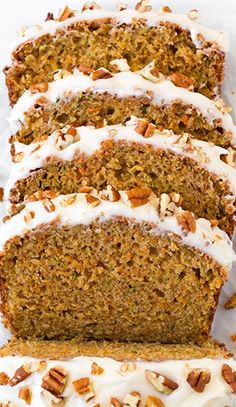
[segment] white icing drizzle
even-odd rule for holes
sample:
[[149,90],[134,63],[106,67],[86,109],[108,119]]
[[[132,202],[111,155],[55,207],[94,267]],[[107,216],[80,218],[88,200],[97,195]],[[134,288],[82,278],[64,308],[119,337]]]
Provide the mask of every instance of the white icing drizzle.
[[[122,402],[126,395],[134,391],[139,392],[141,397],[141,407],[145,405],[146,398],[150,395],[157,397],[164,403],[165,407],[235,407],[236,399],[236,395],[232,393],[230,386],[224,381],[221,371],[223,363],[227,363],[234,370],[236,370],[236,361],[229,359],[214,359],[207,358],[187,360],[170,360],[159,362],[134,361],[134,371],[121,372],[123,363],[110,358],[86,357],[78,357],[62,361],[54,360],[47,360],[47,369],[41,372],[34,372],[26,380],[13,387],[7,386],[1,386],[1,401],[8,400],[15,403],[20,407],[25,407],[25,402],[18,398],[19,389],[23,386],[29,387],[32,392],[32,398],[31,407],[45,407],[40,395],[43,390],[41,386],[42,380],[48,370],[57,366],[64,368],[68,374],[68,380],[63,395],[65,402],[65,407],[82,407],[91,406],[99,403],[102,406],[110,406],[110,397],[114,397]],[[157,392],[145,377],[145,369],[152,370],[164,375],[178,384],[178,389],[167,395]],[[187,378],[190,371],[195,368],[199,368],[204,370],[208,369],[211,373],[211,380],[202,393],[198,393],[191,388],[187,381]],[[11,356],[7,356],[0,359],[0,370],[6,372],[10,378],[14,375],[16,369],[26,363],[36,364],[39,360],[27,357]],[[84,377],[90,378],[95,394],[95,398],[87,403],[75,391],[73,387],[72,382]],[[91,367],[93,362],[105,370],[101,375],[91,375]]]
[[58,29],[65,29],[70,25],[82,21],[88,21],[109,18],[113,19],[113,24],[118,26],[124,24],[131,24],[134,19],[144,19],[147,26],[150,27],[155,27],[161,22],[168,22],[176,24],[190,32],[191,38],[197,49],[202,49],[203,45],[201,41],[199,41],[198,35],[201,34],[205,40],[216,44],[222,52],[226,52],[229,48],[229,43],[228,36],[225,32],[213,30],[205,27],[194,21],[187,16],[171,13],[167,13],[161,14],[156,11],[142,12],[130,9],[121,11],[114,11],[99,9],[94,10],[87,10],[82,13],[75,11],[75,16],[67,19],[61,22],[53,20],[46,21],[41,24],[31,28],[27,28],[16,40],[14,45],[15,47],[22,43],[22,41],[27,41],[35,39],[46,34],[54,35]]
[[[174,152],[175,154],[191,158],[208,171],[215,174],[221,179],[228,182],[233,195],[236,196],[236,169],[221,160],[221,155],[227,156],[230,152],[222,148],[206,142],[189,138],[187,135],[177,136],[171,131],[166,130],[162,132],[156,130],[151,138],[145,138],[135,130],[139,120],[133,116],[132,119],[126,123],[126,126],[120,125],[106,126],[97,130],[93,126],[85,127],[77,127],[77,136],[65,135],[62,140],[60,136],[61,132],[57,131],[50,135],[46,140],[28,145],[17,142],[14,143],[15,150],[15,154],[22,154],[22,160],[12,164],[10,176],[5,188],[5,197],[9,200],[10,191],[18,180],[26,178],[31,175],[33,171],[42,167],[47,164],[47,159],[50,157],[65,161],[70,161],[79,153],[90,156],[100,149],[103,141],[111,139],[117,142],[121,141],[138,143],[151,146],[155,149],[162,149],[166,151]],[[69,126],[66,126],[62,131],[65,134]],[[80,141],[75,141],[78,135]]]
[[[43,224],[47,224],[58,218],[58,226],[69,225],[76,225],[81,224],[88,225],[97,220],[104,222],[117,217],[123,217],[133,222],[139,223],[146,222],[153,225],[149,233],[158,234],[169,233],[173,233],[179,236],[185,245],[196,248],[211,257],[222,266],[231,267],[232,263],[236,258],[233,250],[231,241],[225,232],[216,227],[212,227],[209,221],[201,218],[196,220],[196,230],[194,233],[190,231],[187,232],[183,230],[178,222],[176,214],[170,216],[160,217],[157,209],[158,201],[153,193],[148,202],[144,205],[132,209],[125,192],[121,191],[121,199],[115,203],[101,198],[102,192],[98,195],[101,200],[99,205],[95,207],[87,204],[86,194],[81,193],[69,195],[60,195],[50,201],[53,206],[53,211],[49,212],[43,201],[29,202],[21,212],[11,218],[2,226],[0,236],[0,251],[4,251],[4,246],[7,241],[15,236],[24,236],[26,232],[32,230]],[[182,212],[182,208],[177,208],[179,214]],[[95,191],[91,194],[96,197],[97,195]],[[70,205],[68,201],[73,201]],[[34,214],[33,218],[30,213]]]
[[68,75],[64,78],[55,80],[49,84],[47,92],[32,94],[29,89],[21,96],[13,108],[9,120],[11,130],[14,134],[21,128],[25,118],[25,114],[29,111],[40,97],[45,97],[49,103],[53,104],[57,103],[58,99],[64,99],[72,97],[71,95],[83,92],[89,92],[102,94],[107,93],[120,98],[124,98],[132,96],[137,97],[148,97],[151,103],[159,105],[164,104],[169,104],[177,100],[181,100],[185,104],[193,106],[205,117],[208,122],[212,123],[216,120],[220,120],[224,129],[232,133],[232,137],[236,140],[236,134],[231,115],[225,113],[218,108],[215,102],[202,95],[174,85],[170,80],[164,79],[156,83],[145,79],[141,74],[129,71],[116,73],[110,78],[94,80],[89,76],[87,76],[75,69],[73,74]]

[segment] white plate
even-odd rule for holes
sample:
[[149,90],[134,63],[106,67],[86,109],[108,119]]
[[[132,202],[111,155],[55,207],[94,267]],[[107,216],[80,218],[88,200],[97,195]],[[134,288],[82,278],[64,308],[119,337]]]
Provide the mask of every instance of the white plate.
[[[210,27],[220,30],[224,30],[228,32],[230,36],[230,51],[227,56],[227,60],[226,79],[224,89],[224,97],[232,106],[236,117],[236,36],[236,4],[235,0],[176,0],[158,1],[152,0],[151,4],[158,9],[167,4],[177,13],[187,13],[192,9],[198,9],[200,13],[200,22]],[[33,25],[43,21],[50,10],[57,15],[58,9],[66,4],[64,0],[50,0],[50,6],[48,0],[35,1],[29,0],[1,0],[0,27],[0,53],[1,57],[0,68],[1,71],[9,59],[11,47],[18,29],[25,25]],[[226,343],[228,347],[236,353],[236,343],[231,340],[231,335],[236,334],[236,310],[224,310],[223,305],[228,298],[236,291],[236,267],[231,272],[229,281],[226,283],[222,292],[220,302],[215,319],[212,332],[215,338],[222,342]],[[0,160],[0,185],[4,185],[6,179],[9,171],[9,156],[7,140],[9,133],[6,119],[10,111],[8,104],[7,94],[4,84],[4,75],[0,71],[0,149],[1,153]],[[116,1],[102,0],[96,0],[101,5],[110,9],[115,7]],[[68,5],[73,9],[77,9],[81,8],[84,2],[77,0],[69,0]],[[3,327],[0,331],[0,343],[3,343],[9,335]],[[133,0],[126,1],[132,8],[137,2]]]

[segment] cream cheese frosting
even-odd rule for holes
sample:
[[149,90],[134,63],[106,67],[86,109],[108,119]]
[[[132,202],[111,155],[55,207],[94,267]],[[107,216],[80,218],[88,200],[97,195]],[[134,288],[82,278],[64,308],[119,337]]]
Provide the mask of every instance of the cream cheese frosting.
[[66,99],[72,95],[82,92],[89,92],[102,94],[108,93],[119,98],[132,97],[148,97],[151,103],[159,105],[172,103],[177,100],[181,100],[181,102],[194,108],[201,113],[208,122],[213,124],[215,120],[222,122],[223,128],[231,133],[235,142],[236,136],[235,129],[231,115],[219,108],[217,102],[209,99],[204,95],[176,86],[169,80],[163,79],[155,83],[144,78],[140,72],[133,72],[129,71],[116,73],[111,78],[93,80],[92,77],[84,74],[76,68],[73,73],[61,78],[57,79],[50,83],[46,92],[32,93],[28,89],[18,100],[12,110],[9,120],[11,130],[14,134],[21,129],[25,119],[25,115],[34,105],[40,97],[44,97],[51,104],[57,103],[58,99]]
[[225,232],[216,227],[212,227],[208,220],[200,218],[196,220],[196,227],[194,232],[183,230],[178,220],[178,216],[184,212],[181,208],[175,207],[172,212],[174,214],[159,213],[159,209],[162,204],[162,197],[167,198],[165,193],[158,199],[153,192],[147,202],[141,206],[135,207],[131,207],[131,203],[126,192],[120,190],[120,198],[116,203],[102,197],[108,192],[103,191],[98,194],[92,190],[92,196],[100,200],[99,204],[95,206],[88,203],[86,193],[82,193],[67,195],[60,195],[55,198],[40,201],[28,202],[22,211],[5,222],[1,228],[0,239],[0,251],[4,251],[4,246],[7,241],[15,236],[24,236],[27,232],[32,230],[43,224],[47,224],[56,220],[59,227],[65,225],[77,225],[79,224],[88,225],[97,220],[104,222],[117,217],[122,217],[126,218],[131,222],[151,224],[151,228],[148,233],[158,234],[173,233],[179,236],[184,245],[196,248],[214,259],[218,264],[230,268],[236,256],[233,250],[231,241]]
[[10,175],[5,188],[5,197],[9,200],[10,191],[18,180],[28,177],[32,172],[46,165],[48,158],[50,157],[65,161],[71,161],[78,153],[90,156],[100,149],[103,141],[111,139],[117,142],[121,141],[139,143],[152,146],[155,149],[162,149],[166,151],[170,151],[178,155],[191,158],[208,171],[217,175],[222,181],[227,181],[234,196],[236,196],[236,169],[224,162],[220,156],[229,156],[229,151],[225,149],[203,141],[192,139],[186,134],[180,136],[175,134],[171,131],[166,130],[162,132],[155,130],[154,134],[150,138],[145,138],[136,131],[139,119],[133,116],[125,125],[118,125],[106,126],[97,130],[91,126],[84,126],[76,128],[77,135],[73,136],[66,133],[69,128],[67,125],[63,130],[52,133],[46,140],[26,145],[18,142],[14,142],[15,156],[22,157],[19,161],[12,164]]
[[14,45],[15,47],[22,43],[22,41],[26,41],[33,40],[43,35],[48,34],[52,35],[56,34],[56,31],[60,29],[65,29],[70,25],[74,24],[81,21],[88,21],[102,19],[112,19],[114,24],[118,26],[124,24],[131,24],[134,19],[142,19],[148,27],[155,27],[161,22],[167,22],[175,24],[190,32],[191,38],[197,49],[201,49],[205,47],[199,39],[199,33],[203,36],[204,40],[214,43],[218,46],[220,50],[224,52],[228,51],[229,45],[228,37],[225,32],[213,30],[200,25],[197,21],[192,19],[188,16],[171,13],[164,13],[163,10],[157,11],[140,12],[136,10],[128,9],[120,11],[116,11],[97,9],[91,10],[86,10],[81,13],[77,11],[74,11],[74,16],[63,21],[50,20],[31,28],[24,30],[21,36],[17,37],[16,41]]
[[[138,392],[140,396],[140,407],[144,406],[148,396],[153,396],[162,401],[164,407],[236,407],[236,395],[225,381],[222,375],[222,364],[227,363],[235,372],[236,368],[236,361],[229,359],[217,359],[213,360],[208,358],[187,360],[169,360],[161,362],[147,362],[139,360],[132,362],[119,362],[111,358],[81,357],[61,361],[55,360],[46,360],[44,370],[38,371],[39,360],[27,357],[10,356],[0,358],[0,371],[4,371],[11,379],[17,368],[27,363],[34,372],[22,382],[12,387],[8,385],[0,386],[0,400],[14,402],[14,406],[21,407],[25,406],[25,402],[18,397],[20,388],[25,387],[29,388],[32,393],[32,400],[30,406],[35,407],[44,407],[52,404],[46,404],[42,397],[42,380],[50,369],[57,367],[62,368],[67,378],[65,388],[62,394],[65,407],[82,407],[99,405],[103,407],[112,405],[110,401],[112,396],[121,402],[129,399],[128,395],[132,392]],[[154,388],[145,375],[147,369],[163,375],[177,384],[178,388],[169,394],[164,394]],[[189,373],[196,368],[210,372],[210,381],[205,387],[202,393],[196,392],[189,384],[187,380]],[[88,378],[92,387],[91,400],[87,402],[76,392],[72,383],[82,378]],[[102,373],[98,375],[91,375],[91,369],[93,362],[103,369]],[[137,406],[135,404],[124,403],[126,407]]]

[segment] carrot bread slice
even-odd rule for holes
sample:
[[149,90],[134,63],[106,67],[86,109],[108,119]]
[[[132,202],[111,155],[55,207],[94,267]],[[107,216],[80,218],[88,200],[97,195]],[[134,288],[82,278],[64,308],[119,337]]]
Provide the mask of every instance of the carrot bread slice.
[[32,88],[24,93],[13,108],[10,119],[11,130],[15,135],[14,139],[26,144],[39,139],[43,136],[61,128],[68,124],[72,124],[78,126],[92,124],[102,127],[105,120],[109,124],[123,123],[132,115],[145,118],[156,125],[160,129],[170,129],[179,134],[186,131],[195,138],[212,142],[223,147],[229,147],[235,144],[235,129],[231,116],[227,113],[227,109],[220,100],[212,101],[204,96],[176,86],[169,80],[154,77],[151,73],[151,81],[149,76],[152,65],[145,68],[142,72],[136,73],[129,71],[113,74],[102,68],[87,75],[77,69],[73,74],[69,75],[62,72],[56,75],[56,80],[49,84],[43,83]]
[[189,76],[189,80],[195,89],[211,98],[219,94],[224,75],[225,52],[228,48],[228,39],[225,33],[211,30],[196,23],[197,14],[196,10],[191,12],[186,16],[172,14],[169,7],[165,7],[158,12],[151,11],[151,7],[145,0],[138,3],[134,10],[126,10],[126,6],[121,6],[118,11],[101,10],[95,3],[84,6],[82,13],[72,11],[67,7],[60,12],[58,18],[54,19],[52,13],[48,14],[46,22],[31,29],[22,30],[19,42],[12,54],[12,62],[5,70],[8,89],[11,102],[15,103],[21,94],[32,85],[45,81],[50,82],[56,69],[62,68],[72,72],[73,68],[85,63],[91,67],[96,69],[102,66],[108,68],[111,60],[119,58],[127,58],[132,70],[137,70],[143,68],[144,64],[154,61],[156,66],[163,74],[168,75],[179,73]]
[[[17,406],[23,406],[25,402],[33,407],[56,406],[71,407],[81,405],[118,406],[138,407],[139,405],[149,407],[204,407],[208,406],[217,407],[234,407],[236,399],[235,388],[235,380],[231,381],[236,369],[236,363],[227,352],[213,344],[207,344],[201,347],[180,345],[134,344],[94,342],[83,343],[51,342],[25,342],[20,341],[7,346],[0,351],[0,371],[1,389],[0,402],[7,400]],[[3,406],[13,406],[13,404],[3,404]]]
[[202,141],[192,139],[186,134],[179,136],[168,130],[160,132],[153,125],[142,119],[132,118],[124,125],[107,126],[99,129],[92,127],[76,127],[68,126],[54,133],[42,141],[26,145],[18,142],[14,144],[13,162],[9,179],[5,189],[5,198],[10,201],[10,212],[15,213],[18,209],[15,205],[21,204],[33,194],[37,193],[42,196],[49,191],[67,194],[79,192],[81,187],[93,185],[99,191],[110,185],[118,189],[129,189],[135,187],[149,187],[159,196],[163,193],[174,193],[179,201],[178,193],[181,195],[183,208],[194,212],[196,216],[212,220],[230,235],[234,232],[235,221],[236,171],[233,167],[232,154],[227,150]]
[[70,339],[77,336],[81,339],[104,339],[128,341],[175,343],[200,342],[208,335],[221,287],[227,276],[227,271],[235,257],[230,240],[226,234],[217,227],[211,227],[210,222],[204,219],[196,220],[193,214],[178,207],[172,202],[164,204],[145,187],[124,192],[114,190],[110,198],[105,190],[99,195],[93,191],[87,194],[60,195],[56,198],[27,203],[24,209],[5,223],[1,229],[0,240],[1,257],[0,268],[2,306],[6,324],[16,336],[26,338]]

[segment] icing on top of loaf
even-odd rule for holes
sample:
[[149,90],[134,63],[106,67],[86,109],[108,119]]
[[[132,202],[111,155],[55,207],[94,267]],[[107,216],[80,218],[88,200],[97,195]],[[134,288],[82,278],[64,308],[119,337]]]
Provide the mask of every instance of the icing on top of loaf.
[[4,244],[16,236],[22,236],[43,224],[48,224],[54,221],[58,224],[55,227],[80,225],[78,224],[88,225],[95,221],[103,222],[125,218],[130,222],[134,222],[141,225],[144,223],[150,226],[148,233],[157,234],[173,233],[180,237],[183,244],[197,249],[211,257],[222,266],[230,267],[236,256],[232,247],[232,243],[227,234],[217,227],[213,227],[209,221],[201,218],[195,219],[193,214],[180,208],[180,196],[176,194],[162,194],[159,199],[149,188],[135,188],[128,191],[118,191],[109,186],[105,191],[97,192],[88,187],[82,187],[79,194],[59,195],[57,193],[38,191],[30,198],[21,212],[6,220],[1,229],[0,240],[0,251],[4,252]]

